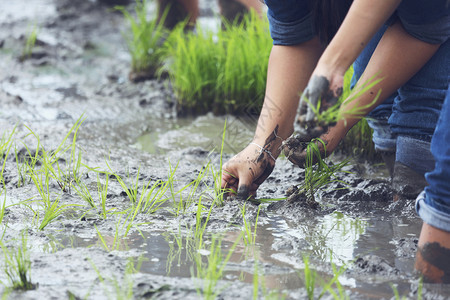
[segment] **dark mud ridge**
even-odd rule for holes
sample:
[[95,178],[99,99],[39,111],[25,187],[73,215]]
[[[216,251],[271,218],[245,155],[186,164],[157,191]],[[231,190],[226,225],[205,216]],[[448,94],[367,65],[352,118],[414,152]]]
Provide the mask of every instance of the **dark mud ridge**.
[[[225,118],[233,135],[228,135],[222,160],[228,159],[250,140],[255,123],[240,117],[209,115],[177,118],[175,101],[168,81],[147,81],[134,84],[128,81],[129,58],[121,33],[127,28],[122,16],[103,1],[33,0],[0,3],[0,158],[2,163],[0,204],[4,205],[1,227],[2,259],[0,265],[0,293],[7,299],[195,299],[206,297],[225,299],[250,299],[258,292],[257,297],[300,299],[307,297],[304,279],[305,257],[309,255],[309,265],[317,274],[315,297],[319,297],[326,282],[334,277],[333,265],[344,268],[339,280],[345,293],[352,299],[391,299],[394,294],[391,284],[395,285],[401,294],[415,299],[420,280],[413,267],[421,221],[415,213],[413,199],[393,202],[390,184],[383,166],[354,160],[337,179],[347,182],[346,188],[337,181],[315,195],[320,205],[313,209],[304,204],[301,198],[286,200],[286,192],[303,183],[304,171],[281,157],[269,179],[260,187],[258,199],[283,199],[259,205],[236,200],[225,201],[222,206],[214,205],[214,176],[219,168],[222,131]],[[30,262],[28,275],[34,288],[28,291],[8,289],[13,285],[6,273],[12,265],[7,263],[8,254],[18,253],[18,249],[25,249]],[[424,299],[445,299],[450,295],[448,287],[423,284]],[[35,24],[38,29],[36,45],[28,59],[20,60],[26,39]],[[218,8],[215,1],[208,0],[201,3],[202,21],[210,25]],[[84,120],[80,127],[65,137],[77,120]],[[152,207],[145,204],[168,198]],[[329,292],[324,297],[333,298]]]

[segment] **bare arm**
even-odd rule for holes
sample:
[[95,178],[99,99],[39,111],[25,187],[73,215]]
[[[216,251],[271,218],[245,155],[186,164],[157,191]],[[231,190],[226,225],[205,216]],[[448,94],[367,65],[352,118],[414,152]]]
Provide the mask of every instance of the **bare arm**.
[[342,89],[344,73],[355,60],[373,36],[392,14],[402,0],[387,0],[383,1],[361,0],[355,0],[351,6],[349,11],[341,26],[333,39],[321,57],[317,66],[313,73],[313,76],[323,76],[329,79],[330,83],[330,88],[336,96],[340,96],[339,94]]
[[417,73],[434,54],[438,49],[440,45],[426,43],[411,36],[404,30],[401,24],[397,22],[386,31],[361,77],[354,90],[358,90],[358,87],[369,80],[380,77],[382,81],[373,87],[367,92],[350,103],[345,103],[340,107],[344,118],[325,135],[324,139],[328,141],[327,149],[333,150],[349,129],[362,118],[346,113],[354,107],[362,107],[372,103],[377,93],[381,90],[381,94],[377,101],[367,108],[361,111],[361,116],[368,113],[409,80],[413,75]]
[[322,52],[322,48],[318,39],[314,39],[296,46],[273,46],[269,61],[265,101],[258,122],[253,142],[242,151],[225,164],[222,179],[222,187],[228,187],[238,192],[240,197],[245,198],[249,195],[254,195],[258,187],[272,172],[275,162],[267,152],[262,152],[258,145],[271,152],[274,159],[279,155],[282,140],[291,135],[293,131],[293,124],[298,104],[299,94],[304,88]]
[[[322,52],[320,43],[317,38],[297,46],[274,46],[269,59],[267,82],[265,100],[258,122],[254,138],[254,142],[264,145],[266,140],[278,125],[277,135],[284,139],[290,136],[293,132],[293,125],[296,113],[300,93],[304,89],[313,70]],[[279,139],[271,143],[269,150],[278,156],[281,140]]]

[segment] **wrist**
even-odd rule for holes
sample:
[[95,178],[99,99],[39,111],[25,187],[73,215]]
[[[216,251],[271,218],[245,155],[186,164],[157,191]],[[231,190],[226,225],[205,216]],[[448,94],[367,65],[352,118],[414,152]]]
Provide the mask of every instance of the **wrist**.
[[268,148],[267,146],[265,147],[255,142],[251,142],[249,146],[255,146],[258,156],[257,161],[259,161],[261,156],[266,156],[270,159],[275,163],[278,155],[274,155]]
[[281,152],[281,148],[282,144],[286,139],[288,137],[294,132],[292,122],[289,126],[285,126],[281,128],[277,125],[275,127],[271,132],[261,132],[257,130],[253,139],[251,143],[259,145],[265,149],[271,152],[271,153],[275,158],[278,157]]
[[349,57],[346,53],[342,53],[338,50],[334,51],[328,51],[329,55],[324,54],[319,61],[313,75],[319,75],[324,76],[329,79],[334,75],[340,75],[344,76],[346,71],[353,61]]

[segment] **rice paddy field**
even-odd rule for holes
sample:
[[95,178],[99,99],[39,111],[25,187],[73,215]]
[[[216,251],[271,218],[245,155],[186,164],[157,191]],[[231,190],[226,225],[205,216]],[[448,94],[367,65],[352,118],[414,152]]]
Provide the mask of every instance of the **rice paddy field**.
[[[256,201],[245,201],[229,198],[219,189],[221,165],[250,142],[256,125],[265,75],[270,38],[265,23],[221,32],[216,1],[201,0],[199,27],[193,35],[181,36],[181,32],[163,33],[149,46],[158,58],[151,67],[142,65],[136,71],[159,69],[157,76],[149,80],[129,80],[130,66],[139,65],[138,58],[130,56],[130,18],[103,1],[89,0],[19,0],[0,3],[0,293],[1,299],[449,299],[449,286],[424,283],[413,268],[421,222],[414,210],[414,198],[393,202],[388,173],[384,165],[372,155],[368,160],[354,155],[362,142],[353,147],[357,150],[333,156],[326,163],[334,173],[314,195],[319,206],[311,207],[292,193],[304,183],[309,171],[295,166],[283,157],[279,158],[273,173],[260,188]],[[148,1],[144,15],[154,16],[155,2]],[[135,2],[123,7],[133,19]],[[353,136],[359,136],[369,129],[362,126]],[[244,29],[249,31],[249,39],[242,43]],[[205,69],[192,68],[199,60]],[[192,42],[206,46],[199,50]],[[194,42],[201,37],[209,42]],[[244,68],[236,70],[233,62]],[[344,148],[353,149],[347,141]],[[162,46],[161,37],[168,42]]]

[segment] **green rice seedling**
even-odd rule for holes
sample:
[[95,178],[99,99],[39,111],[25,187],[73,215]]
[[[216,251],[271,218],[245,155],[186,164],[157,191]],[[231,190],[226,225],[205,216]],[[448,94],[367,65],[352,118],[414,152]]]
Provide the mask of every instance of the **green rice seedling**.
[[[341,151],[348,154],[352,154],[362,158],[371,159],[375,158],[376,156],[374,145],[372,139],[372,134],[373,130],[369,126],[366,118],[362,118],[347,134],[338,146],[336,150]],[[353,73],[353,68],[351,67],[346,73],[344,77],[343,93],[340,99],[346,99],[350,96],[351,90],[350,91],[351,80]]]
[[110,174],[106,173],[105,180],[105,184],[102,184],[100,180],[99,174],[97,172],[97,187],[98,195],[100,199],[101,205],[102,208],[101,213],[104,219],[106,220],[108,211],[106,209],[106,202],[108,189],[109,179],[109,175]]
[[224,270],[236,247],[243,235],[240,235],[230,248],[225,258],[223,257],[222,250],[222,242],[220,237],[213,235],[208,250],[209,254],[207,258],[207,264],[205,267],[202,260],[202,256],[199,252],[194,256],[195,268],[195,277],[203,282],[203,289],[197,288],[197,292],[206,299],[215,299],[219,294],[221,290],[217,289],[217,283],[223,276]]
[[314,112],[316,117],[315,122],[317,125],[324,126],[332,126],[338,121],[342,119],[346,116],[352,116],[361,119],[349,132],[337,149],[350,154],[371,159],[375,157],[375,152],[374,145],[372,141],[372,131],[364,117],[365,111],[377,101],[381,93],[380,89],[370,104],[361,106],[357,106],[347,110],[344,117],[341,106],[350,104],[372,88],[382,81],[382,79],[375,79],[373,78],[362,84],[356,89],[350,91],[350,81],[353,71],[351,68],[347,72],[344,78],[344,91],[342,95],[335,105],[325,111],[321,111],[321,103],[319,100],[316,106],[314,108],[308,100],[305,100]]
[[125,38],[131,57],[131,70],[138,76],[148,77],[153,77],[162,60],[165,55],[165,48],[161,46],[167,35],[167,32],[163,25],[165,17],[167,16],[168,10],[165,11],[160,21],[147,19],[147,0],[136,0],[135,12],[136,17],[132,16],[124,7],[116,6],[116,9],[123,13],[130,26],[130,31],[124,34]]
[[73,204],[67,205],[60,205],[59,200],[59,198],[58,198],[52,202],[48,201],[49,202],[45,202],[45,210],[43,218],[39,226],[39,230],[43,230],[46,226],[54,220],[58,218],[61,214],[69,208],[69,207],[74,206]]
[[[334,263],[332,263],[333,274],[334,274],[333,278],[327,282],[323,285],[323,289],[320,295],[319,294],[319,299],[323,296],[324,296],[326,292],[328,292],[332,295],[334,299],[339,300],[348,300],[349,298],[342,286],[339,280],[339,277],[345,272],[347,268],[346,265],[342,266],[338,269]],[[336,290],[333,289],[333,285],[335,285],[336,289]]]
[[[199,186],[203,181],[209,169],[209,161],[206,166],[202,166],[202,167],[198,174],[196,179],[195,179],[187,185],[183,187],[175,193],[180,195],[179,200],[174,200],[174,214],[178,216],[181,212],[185,213],[188,208],[190,208],[199,196],[201,197],[201,195],[197,195],[197,191]],[[187,198],[183,198],[182,193],[190,187],[190,189],[188,193]],[[171,191],[174,191],[173,186]]]
[[35,185],[42,200],[45,204],[51,202],[51,196],[50,189],[49,185],[50,177],[48,170],[47,171],[46,169],[41,172],[40,172],[33,170],[30,174],[31,178]]
[[[54,253],[67,247],[60,241],[60,240],[53,236],[54,235],[49,234],[47,236],[49,240],[50,241],[42,246],[42,251],[45,253],[50,253],[48,254]],[[72,239],[72,237],[69,238]]]
[[0,147],[0,158],[2,161],[2,166],[0,172],[0,182],[2,185],[2,190],[6,188],[6,183],[4,179],[4,174],[3,176],[6,166],[6,162],[13,144],[13,137],[15,133],[16,128],[14,128],[12,132],[7,137],[4,135],[1,142]]
[[160,180],[153,184],[153,185],[148,191],[146,197],[145,195],[144,204],[142,210],[142,212],[149,214],[151,214],[157,211],[168,199],[169,198],[165,196],[167,189],[168,191],[169,185],[168,181],[162,181]]
[[197,250],[198,249],[202,249],[203,245],[203,237],[213,209],[215,205],[211,205],[208,211],[206,218],[202,218],[202,213],[206,207],[202,205],[202,196],[200,196],[197,205],[196,219],[196,223],[194,233],[195,241]]
[[227,194],[232,192],[232,190],[228,188],[222,189],[221,185],[222,177],[223,156],[223,152],[225,140],[226,132],[227,120],[225,120],[224,125],[222,136],[220,152],[219,159],[219,168],[216,170],[212,163],[210,166],[211,166],[211,173],[213,177],[214,189],[214,205],[223,206],[224,201],[225,199],[224,198]]
[[133,282],[131,278],[127,273],[123,278],[121,283],[118,281],[116,277],[113,277],[110,281],[112,284],[114,288],[114,297],[108,299],[126,300],[130,299],[134,299],[133,294]]
[[[384,79],[371,79],[367,82],[360,85],[358,89],[354,89],[347,98],[340,97],[340,99],[336,104],[329,108],[321,112],[321,101],[319,101],[315,107],[306,99],[306,102],[313,111],[316,119],[315,122],[324,126],[332,125],[345,117],[340,109],[341,105],[347,105],[351,103],[367,92],[383,80]],[[365,114],[365,110],[372,106],[378,99],[381,93],[380,89],[377,94],[372,101],[366,105],[358,106],[348,109],[345,113],[346,116],[349,116],[363,118]]]
[[2,293],[1,298],[2,300],[6,300],[8,299],[11,292],[12,292],[11,289],[4,289],[4,291]]
[[17,187],[19,188],[25,185],[25,184],[26,178],[25,180],[26,172],[26,163],[24,162],[20,163],[19,160],[17,152],[17,151],[16,147],[14,150],[16,163],[19,179],[18,178]]
[[175,185],[175,178],[174,176],[176,171],[178,167],[178,162],[174,169],[169,160],[169,164],[168,181],[167,179],[169,190],[169,194],[171,198],[172,202],[172,206],[171,211],[174,215],[178,216],[182,211],[183,206],[184,208],[183,201],[183,194],[184,190],[188,188],[192,183],[192,182],[178,190],[176,190]]
[[137,226],[133,223],[137,215],[142,212],[145,201],[147,190],[150,183],[150,180],[143,188],[142,193],[141,191],[139,199],[136,204],[133,205],[127,218],[127,222],[126,230],[124,236],[127,236],[129,231],[130,230],[132,226]]
[[14,250],[9,250],[8,247],[1,242],[0,243],[4,256],[4,271],[8,278],[10,282],[12,289],[19,290],[30,290],[36,287],[31,281],[30,275],[31,265],[30,255],[29,254],[27,244],[27,238],[24,232],[21,236],[21,246]]
[[[198,250],[203,248],[203,237],[196,238],[195,233],[195,229],[190,228],[185,235],[181,230],[181,226],[179,224],[177,232],[163,233],[163,235],[169,246],[169,250],[167,258],[166,267],[167,276],[169,276],[174,262],[178,266],[180,266],[182,260],[190,262],[195,262],[194,256],[198,254]],[[184,249],[184,258],[182,258],[183,251]]]
[[172,266],[175,261],[177,265],[181,265],[181,251],[183,247],[183,240],[179,227],[178,232],[178,234],[174,233],[175,234],[169,233],[163,233],[163,235],[168,244],[169,248],[169,249],[166,262],[166,275],[169,276],[171,272]]
[[[315,205],[315,193],[327,185],[332,182],[338,181],[344,184],[346,183],[338,179],[335,174],[338,172],[345,172],[341,170],[348,164],[348,160],[329,166],[322,158],[321,152],[318,144],[320,144],[326,152],[326,143],[319,139],[314,139],[307,145],[307,153],[305,165],[305,178],[303,183],[299,189],[299,194],[303,194],[307,197],[307,201],[314,206]],[[315,161],[317,161],[317,166],[313,166]]]
[[[50,199],[52,198],[49,185],[50,175],[48,169],[45,169],[40,172],[34,171],[30,173],[31,178],[35,185],[42,200],[38,202],[44,210],[44,214],[43,218],[38,226],[39,230],[43,230],[48,224],[57,218],[65,211],[71,207],[80,206],[75,204],[68,204],[60,205],[59,201],[59,196],[54,200]],[[35,214],[39,214],[36,211]]]
[[129,175],[127,179],[131,182],[129,187],[124,181],[121,176],[120,176],[112,170],[108,163],[109,162],[106,162],[108,167],[111,172],[111,173],[116,179],[117,180],[133,205],[136,203],[138,195],[139,179],[140,174],[140,170],[139,168],[134,182],[133,184],[133,182]]
[[[394,293],[394,296],[396,300],[400,300],[407,299],[409,298],[405,295],[400,296],[399,292],[396,285],[390,283],[390,285]],[[421,277],[419,281],[417,292],[417,300],[421,300],[422,299],[423,285],[423,277]]]
[[120,232],[123,230],[124,224],[121,225],[121,220],[120,218],[116,224],[115,233],[114,237],[112,241],[111,248],[108,244],[105,238],[100,232],[94,224],[94,226],[96,230],[98,236],[100,240],[102,246],[106,251],[110,252],[114,250],[119,250],[121,243],[121,237]]
[[[275,289],[273,290],[268,290],[266,286],[266,282],[264,278],[260,276],[259,263],[258,259],[255,256],[253,275],[253,298],[254,300],[259,299],[272,300],[282,300],[286,298],[285,294]],[[260,292],[262,292],[261,297],[259,297]]]
[[[63,154],[70,149],[74,149],[76,144],[77,132],[85,119],[82,114],[74,124],[58,146],[56,150],[48,152],[43,149],[40,149],[40,137],[32,131],[28,126],[24,125],[29,131],[30,135],[34,136],[38,143],[38,147],[36,151],[36,156],[42,163],[42,168],[48,171],[51,175],[51,177],[55,179],[63,191],[67,191],[71,184],[75,179],[79,179],[78,173],[73,173],[73,170],[78,170],[77,166],[82,163],[77,159],[82,157],[78,156],[71,155],[70,161],[69,165],[77,165],[70,172],[70,167],[63,171],[60,167],[58,162]],[[67,146],[66,142],[71,134],[73,134],[72,143]]]
[[396,300],[404,300],[408,298],[405,295],[401,296],[400,295],[398,291],[397,286],[391,283],[390,284],[390,285],[394,293],[394,296]]
[[[140,168],[138,171],[134,181],[129,177],[130,184],[128,186],[125,182],[117,173],[113,172],[108,163],[107,164],[112,176],[113,175],[121,186],[123,190],[127,195],[132,205],[133,214],[132,219],[133,221],[138,213],[153,213],[161,207],[168,198],[164,196],[170,186],[173,195],[178,194],[174,191],[173,180],[175,170],[169,169],[169,180],[166,182],[158,181],[150,187],[151,179],[139,189]],[[106,211],[104,207],[105,206],[107,189],[108,180],[107,178],[105,191],[105,187],[99,188],[99,194],[102,200],[103,211]],[[106,216],[106,212],[104,212],[104,216]],[[172,184],[169,183],[170,180]]]
[[259,217],[261,206],[258,206],[257,217],[256,215],[255,225],[253,230],[252,232],[252,227],[250,222],[246,219],[245,212],[246,204],[244,204],[241,209],[241,212],[243,220],[243,239],[246,246],[250,246],[248,245],[254,246],[256,242],[256,237],[257,225]]
[[209,166],[210,162],[209,162],[204,166],[202,166],[196,179],[192,181],[190,185],[191,187],[188,196],[186,200],[183,204],[183,212],[185,212],[187,208],[191,207],[198,197],[197,192],[199,186],[203,181],[209,170]]
[[28,35],[26,41],[26,42],[22,51],[22,53],[19,59],[22,61],[26,59],[27,59],[31,58],[32,52],[35,46],[36,41],[37,39],[38,31],[39,31],[37,26],[35,25],[34,25],[31,31]]
[[223,104],[227,106],[231,106],[232,111],[236,112],[244,106],[247,107],[250,99],[256,102],[254,107],[261,107],[265,89],[268,57],[272,46],[272,42],[268,34],[268,24],[265,20],[260,18],[254,12],[246,16],[244,20],[240,25],[234,24],[228,24],[224,31],[219,31],[219,40],[223,35],[224,45],[224,52],[219,54],[224,58],[220,67],[216,85],[216,94],[223,99],[219,104]]
[[76,179],[74,185],[73,183],[73,187],[76,193],[92,208],[96,208],[96,205],[94,200],[87,186],[82,180],[78,179]]
[[34,154],[24,142],[23,145],[27,151],[27,155],[22,159],[19,158],[19,153],[17,152],[17,148],[14,149],[15,155],[16,164],[19,176],[19,179],[16,187],[20,187],[31,182],[31,178],[30,173],[35,169],[38,162],[40,158],[40,146],[39,141],[37,147]]
[[254,262],[253,279],[253,298],[254,300],[258,299],[259,289],[259,274],[258,261],[256,258]]
[[[5,216],[6,206],[6,193],[5,191],[5,196],[2,206],[0,210],[0,224],[4,223],[3,222],[4,216]],[[3,238],[3,235],[2,238],[1,237],[0,242]]]
[[17,150],[15,148],[15,157],[18,174],[19,178],[17,184],[17,188],[23,187],[25,185],[31,182],[31,178],[28,174],[31,167],[26,159],[21,162],[18,156]]
[[186,34],[184,30],[184,26],[181,25],[174,29],[166,42],[168,55],[171,59],[171,63],[165,67],[171,78],[171,82],[175,90],[178,102],[181,107],[187,109],[192,109],[199,112],[204,112],[213,108],[211,104],[215,97],[215,81],[218,76],[218,68],[216,67],[217,57],[220,47],[214,40],[213,32],[198,28],[196,34]]
[[417,300],[422,300],[423,286],[423,277],[421,277],[419,281],[417,292]]
[[[328,292],[332,295],[334,299],[344,300],[349,298],[339,281],[339,277],[347,270],[347,266],[342,266],[338,269],[334,263],[331,263],[333,271],[334,276],[329,280],[325,281],[319,276],[315,270],[311,269],[310,265],[309,256],[303,256],[304,269],[302,278],[304,283],[307,294],[308,299],[315,299],[319,300]],[[319,294],[317,298],[314,298],[314,294],[318,281],[320,281],[320,285],[322,289],[321,293]],[[333,288],[333,286],[335,286],[337,290],[336,292]]]
[[372,138],[373,131],[370,127],[368,123],[366,118],[363,118],[354,126],[352,128],[338,146],[337,150],[344,153],[371,160],[375,159],[377,156]]
[[[99,280],[103,286],[107,299],[128,300],[133,299],[133,282],[131,276],[135,270],[134,265],[130,266],[130,260],[125,267],[125,273],[123,277],[122,282],[119,282],[116,276],[106,279],[102,276],[100,271],[90,259],[91,264],[97,275]],[[112,293],[106,285],[108,283],[114,288]],[[88,298],[86,295],[86,299]]]
[[[0,197],[4,192],[4,199],[2,207],[0,211],[0,224],[4,223],[3,222],[4,217],[6,208],[6,182],[5,182],[3,174],[6,166],[6,161],[8,157],[11,147],[13,134],[14,136],[15,129],[14,129],[7,139],[3,137],[0,144],[0,159],[2,159],[2,167],[0,173],[0,183],[2,184],[2,188],[0,191]],[[4,239],[3,238],[3,234],[2,237],[0,240]]]
[[233,113],[249,107],[249,101],[254,102],[252,106],[256,108],[261,107],[264,96],[268,58],[272,44],[268,30],[268,23],[254,14],[248,14],[241,25],[227,25],[225,30],[221,30],[216,34],[211,31],[198,27],[195,34],[185,32],[182,25],[172,31],[166,43],[167,52],[171,60],[164,68],[169,74],[181,109],[187,109],[199,112],[212,111],[216,113]]
[[303,279],[308,298],[308,299],[313,300],[314,298],[314,294],[317,276],[317,272],[309,267],[309,257],[304,255],[303,260],[304,264]]

